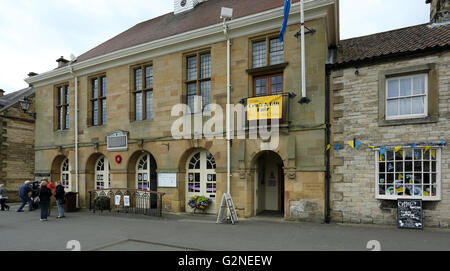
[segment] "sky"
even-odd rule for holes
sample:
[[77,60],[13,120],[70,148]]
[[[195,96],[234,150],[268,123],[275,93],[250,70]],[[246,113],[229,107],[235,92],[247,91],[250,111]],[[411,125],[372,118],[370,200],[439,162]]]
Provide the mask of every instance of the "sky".
[[[173,11],[173,0],[16,0],[1,0],[0,5],[0,88],[8,93],[28,87],[24,80],[29,72],[41,73],[56,68],[56,59],[62,56],[69,60],[71,54],[78,56],[131,27],[141,22]],[[425,0],[340,0],[340,29],[341,39],[346,39],[429,22],[429,5],[425,4]],[[284,0],[279,0],[281,6]]]

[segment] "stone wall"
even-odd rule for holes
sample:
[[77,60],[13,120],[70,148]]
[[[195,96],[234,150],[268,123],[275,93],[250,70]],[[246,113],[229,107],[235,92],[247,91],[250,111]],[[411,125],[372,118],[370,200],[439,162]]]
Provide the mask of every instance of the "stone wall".
[[[164,198],[164,208],[176,212],[185,212],[185,171],[187,155],[197,148],[206,149],[214,155],[217,163],[217,200],[221,199],[222,194],[226,189],[226,140],[174,140],[171,135],[171,125],[179,117],[171,117],[171,110],[174,105],[184,102],[184,59],[187,54],[207,49],[211,50],[211,102],[226,107],[226,42],[218,42],[208,46],[185,52],[177,52],[152,59],[143,59],[136,63],[105,69],[107,80],[107,124],[99,127],[88,126],[88,104],[89,76],[79,76],[79,136],[80,146],[79,159],[80,177],[79,182],[82,206],[86,206],[86,195],[93,173],[91,168],[94,156],[104,154],[110,162],[112,183],[113,187],[126,187],[129,168],[136,166],[127,164],[135,153],[145,150],[152,154],[158,163],[158,172],[167,172],[178,173],[178,188],[162,189],[167,194]],[[285,202],[285,215],[293,219],[313,220],[318,221],[323,220],[323,208],[325,157],[325,65],[327,53],[327,32],[325,19],[317,19],[307,22],[307,26],[317,31],[312,35],[307,35],[306,44],[308,78],[307,87],[308,95],[312,100],[312,104],[302,105],[297,103],[301,96],[300,65],[300,41],[294,36],[300,25],[290,25],[287,29],[284,45],[286,67],[283,72],[284,78],[284,91],[296,94],[296,98],[290,100],[291,123],[290,128],[281,131],[282,136],[279,147],[276,151],[283,161],[285,168],[286,195]],[[54,84],[36,88],[38,118],[35,126],[40,134],[36,136],[36,176],[53,176],[52,169],[60,165],[52,165],[58,156],[68,157],[72,171],[74,171],[74,99],[74,81],[70,80],[70,130],[54,131]],[[238,214],[244,216],[255,216],[253,201],[255,173],[252,163],[254,158],[261,150],[259,140],[233,140],[232,153],[232,168],[233,172],[231,190]],[[253,76],[248,73],[250,66],[252,40],[267,36],[276,37],[280,29],[273,29],[252,35],[232,39],[231,52],[232,103],[238,104],[241,99],[253,96]],[[130,67],[136,64],[153,62],[154,82],[154,120],[134,121],[130,118],[131,98]],[[106,134],[116,130],[124,130],[129,132],[129,151],[120,153],[124,159],[121,164],[115,163],[114,158],[118,153],[106,151]],[[300,201],[305,204],[305,208],[298,207]],[[290,206],[291,202],[295,208],[291,210]],[[72,180],[76,179],[73,172]]]
[[[366,145],[355,150],[349,147],[346,143],[354,138],[366,144],[411,142],[450,141],[450,53],[446,52],[423,57],[366,66],[358,68],[359,75],[355,75],[356,68],[349,68],[333,71],[331,75],[332,137],[332,143],[344,146],[343,150],[338,151],[331,149],[332,182],[331,186],[332,220],[336,222],[355,223],[396,224],[396,213],[395,202],[375,199],[375,169],[375,152]],[[379,126],[378,101],[379,74],[389,70],[406,68],[425,64],[435,64],[438,80],[438,106],[439,116],[437,122],[398,125],[394,126]],[[450,147],[442,147],[441,158],[441,200],[437,202],[424,202],[424,222],[425,226],[447,227],[450,222]]]
[[4,183],[8,191],[9,200],[12,201],[18,200],[18,188],[26,180],[34,180],[34,119],[22,111],[19,104],[17,104],[4,111],[0,117],[2,135],[0,157],[1,166],[0,175],[0,183]]

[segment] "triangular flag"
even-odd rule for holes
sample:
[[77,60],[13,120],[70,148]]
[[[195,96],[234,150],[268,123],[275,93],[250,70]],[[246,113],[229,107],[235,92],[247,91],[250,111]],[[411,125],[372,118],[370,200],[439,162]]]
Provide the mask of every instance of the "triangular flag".
[[341,145],[339,144],[336,145],[336,150],[339,151],[341,147]]
[[395,152],[397,152],[403,148],[399,146],[397,147],[395,147]]
[[360,141],[356,141],[355,144],[355,148],[357,149],[362,143]]
[[353,148],[355,148],[354,141],[350,141],[349,143],[348,141],[348,145],[349,145]]
[[412,148],[414,148],[418,145],[416,144],[411,144],[410,147]]
[[432,149],[431,154],[434,160],[435,158],[436,160],[436,149]]
[[384,159],[384,155],[380,155],[380,161],[383,161]]
[[331,145],[329,143],[326,148],[326,152],[327,151],[331,149]]
[[380,148],[380,155],[384,155],[385,151],[386,153],[386,148]]
[[425,146],[424,151],[425,154],[431,147],[432,146]]
[[369,148],[373,148],[371,149],[377,148],[375,146],[369,145]]

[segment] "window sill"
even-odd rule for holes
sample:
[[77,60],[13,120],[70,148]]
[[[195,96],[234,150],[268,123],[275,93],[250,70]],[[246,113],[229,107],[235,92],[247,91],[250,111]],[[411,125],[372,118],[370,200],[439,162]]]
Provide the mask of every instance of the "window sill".
[[287,62],[284,63],[273,65],[255,68],[251,68],[246,70],[249,75],[255,76],[262,75],[270,73],[278,73],[283,72],[286,67],[287,67],[289,63]]
[[439,121],[439,117],[437,116],[431,116],[427,117],[417,118],[403,119],[383,120],[379,120],[378,122],[378,126],[382,127],[387,126],[394,126],[405,125],[422,124],[435,123]]
[[71,129],[66,129],[62,130],[55,130],[53,131],[57,134],[63,134],[71,131],[69,130]]
[[441,201],[441,198],[437,196],[427,197],[417,197],[403,196],[376,196],[376,199],[379,200],[387,200],[396,201],[400,199],[404,199],[419,200],[430,202],[433,201]]

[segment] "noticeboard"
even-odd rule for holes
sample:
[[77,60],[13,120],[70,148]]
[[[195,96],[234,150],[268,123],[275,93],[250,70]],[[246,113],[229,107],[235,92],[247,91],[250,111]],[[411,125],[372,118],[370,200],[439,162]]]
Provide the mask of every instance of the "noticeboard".
[[416,229],[423,229],[423,217],[422,200],[408,199],[399,199],[397,203],[397,222],[399,228]]

